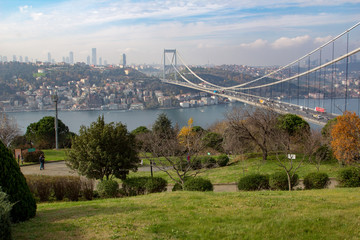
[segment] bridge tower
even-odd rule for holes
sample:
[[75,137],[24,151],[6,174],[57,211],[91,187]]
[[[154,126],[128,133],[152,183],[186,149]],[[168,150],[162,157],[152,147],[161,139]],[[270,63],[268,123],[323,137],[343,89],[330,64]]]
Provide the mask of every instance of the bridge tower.
[[[175,80],[177,80],[177,74],[173,66],[173,64],[176,69],[177,65],[177,56],[176,49],[164,49],[164,53],[163,57],[164,61],[163,70],[163,79],[165,79],[166,70],[169,69],[174,69]],[[168,66],[166,63],[166,54],[172,54],[171,61],[171,62]]]

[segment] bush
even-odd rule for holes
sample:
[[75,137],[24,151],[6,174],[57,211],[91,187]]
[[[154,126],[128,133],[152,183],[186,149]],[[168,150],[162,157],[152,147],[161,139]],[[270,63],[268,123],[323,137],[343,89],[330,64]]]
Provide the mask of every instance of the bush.
[[207,157],[203,157],[201,160],[203,165],[207,168],[212,168],[216,167],[216,163],[217,163],[215,159],[213,157],[205,156]]
[[[284,172],[277,172],[269,176],[269,184],[271,189],[276,190],[289,190],[287,174]],[[294,187],[298,184],[299,179],[297,174],[294,174],[294,175],[291,180],[291,186]]]
[[252,174],[241,178],[238,183],[238,188],[239,190],[250,191],[254,191],[258,190],[269,189],[270,188],[269,183],[269,178],[267,175],[257,174]]
[[52,185],[53,187],[54,195],[57,201],[58,200],[63,200],[66,194],[66,183],[67,185],[66,179],[67,181],[66,177],[58,176],[54,177],[53,178]]
[[81,191],[86,200],[92,200],[94,195],[94,180],[90,179],[86,179],[81,181]]
[[227,166],[227,165],[229,161],[229,157],[225,154],[221,154],[223,155],[218,156],[216,161],[218,166],[221,167]]
[[119,186],[119,185],[116,181],[109,179],[111,180],[103,180],[99,182],[97,186],[97,190],[100,196],[101,197],[105,198],[112,197],[116,197],[118,192]]
[[145,186],[147,194],[148,193],[150,193],[163,192],[167,190],[167,182],[165,179],[158,177],[153,177],[148,179]]
[[213,186],[210,180],[205,179],[198,177],[194,178],[190,178],[184,182],[184,190],[191,191],[213,191]]
[[338,174],[337,180],[338,180],[340,188],[341,187],[360,187],[360,168],[359,168],[352,167],[348,168],[341,170]]
[[197,158],[191,159],[191,163],[189,164],[191,164],[191,168],[194,170],[202,169],[202,163],[200,158],[196,157]]
[[122,188],[126,196],[132,196],[141,195],[145,194],[146,188],[145,186],[148,180],[148,177],[131,177],[133,178],[128,178],[124,180],[123,179]]
[[13,155],[11,151],[0,141],[0,186],[2,186],[2,190],[8,195],[10,202],[14,204],[11,210],[11,220],[14,222],[24,221],[35,216],[36,212],[36,202],[26,182],[25,178],[21,172],[19,167],[15,160]]
[[172,191],[182,191],[183,189],[181,184],[177,183],[175,183],[172,189]]
[[41,151],[39,150],[35,150],[37,151],[31,152],[24,151],[23,154],[24,162],[37,162],[37,163],[39,162],[39,158],[41,154],[45,154]]
[[41,202],[48,201],[51,194],[52,186],[51,182],[49,182],[47,177],[46,176],[42,176],[38,178],[38,179],[35,183],[36,193],[39,198]]
[[8,201],[8,197],[6,193],[2,192],[1,186],[0,188],[0,238],[4,240],[11,240],[12,238],[11,231],[11,227],[10,214],[13,204],[12,204]]
[[78,201],[79,196],[81,188],[81,182],[80,177],[78,177],[68,176],[66,180],[66,184],[65,186],[66,192],[65,196],[71,201]]
[[329,183],[329,177],[326,173],[314,172],[312,173],[310,173],[304,177],[304,181],[305,189],[321,189],[327,187],[327,186]]

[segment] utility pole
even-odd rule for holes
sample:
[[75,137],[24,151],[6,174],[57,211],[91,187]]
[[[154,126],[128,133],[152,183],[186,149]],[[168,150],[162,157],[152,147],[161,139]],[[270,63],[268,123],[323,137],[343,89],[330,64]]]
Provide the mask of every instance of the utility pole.
[[56,146],[56,150],[58,150],[58,107],[57,109],[58,97],[57,92],[54,93],[56,94],[52,96],[53,103],[54,101],[55,103],[55,124],[54,122],[55,128],[55,138]]

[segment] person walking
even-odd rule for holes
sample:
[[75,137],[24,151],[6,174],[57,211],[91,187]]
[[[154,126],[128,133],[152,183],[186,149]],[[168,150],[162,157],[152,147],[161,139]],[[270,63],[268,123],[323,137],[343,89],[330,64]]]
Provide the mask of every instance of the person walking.
[[39,158],[40,164],[40,170],[44,170],[44,166],[45,160],[44,154],[41,154]]

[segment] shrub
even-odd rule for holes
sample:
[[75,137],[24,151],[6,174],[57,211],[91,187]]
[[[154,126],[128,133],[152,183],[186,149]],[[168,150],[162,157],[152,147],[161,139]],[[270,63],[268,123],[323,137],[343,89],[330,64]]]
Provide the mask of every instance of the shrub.
[[115,180],[111,180],[103,180],[99,182],[97,186],[97,190],[100,196],[101,197],[105,198],[110,197],[116,197],[118,192],[119,185]]
[[338,180],[340,188],[341,187],[360,187],[360,168],[359,168],[352,167],[348,168],[341,170],[338,174],[337,180]]
[[221,167],[227,166],[227,165],[229,161],[229,157],[225,154],[221,154],[223,155],[218,156],[216,161],[218,166]]
[[329,183],[329,177],[326,173],[314,172],[312,173],[310,173],[304,177],[304,181],[305,189],[321,189],[326,187]]
[[175,183],[172,189],[172,191],[182,191],[183,189],[181,184],[177,183]]
[[212,168],[216,167],[216,161],[213,157],[205,156],[207,157],[203,157],[201,161],[202,161],[203,165],[207,168]]
[[39,158],[41,154],[45,154],[41,151],[39,150],[35,150],[37,151],[31,152],[24,151],[23,155],[24,161],[25,162],[39,162]]
[[146,190],[147,193],[151,193],[162,192],[167,190],[167,182],[165,179],[158,177],[153,177],[148,179],[145,186]]
[[78,177],[68,176],[66,180],[66,184],[65,186],[66,192],[65,196],[71,201],[78,201],[79,196],[81,188],[81,184],[80,177]]
[[11,151],[0,141],[0,186],[2,186],[2,190],[7,194],[10,202],[14,204],[11,210],[11,220],[14,222],[24,221],[35,216],[36,212],[36,202],[26,182],[25,178],[21,172],[19,167],[15,160]]
[[[269,176],[269,184],[271,189],[276,190],[289,190],[287,174],[284,172],[277,172]],[[298,175],[296,174],[295,173],[291,180],[291,184],[293,188],[294,187],[298,184]]]
[[191,159],[191,167],[193,170],[197,170],[202,168],[202,163],[200,158],[196,157],[197,158]]
[[35,183],[36,193],[39,198],[41,202],[48,201],[51,194],[52,186],[51,182],[48,181],[49,178],[45,176],[40,176],[36,181]]
[[8,201],[8,197],[6,193],[2,192],[1,186],[0,188],[0,238],[4,240],[11,240],[12,238],[11,231],[11,227],[10,214],[13,204],[12,204]]
[[184,190],[191,191],[213,191],[213,186],[210,180],[205,179],[198,177],[194,178],[190,178],[185,181],[184,186]]
[[94,180],[90,179],[85,179],[81,181],[81,191],[86,200],[92,200],[94,195]]
[[145,194],[146,188],[145,186],[147,182],[148,178],[149,177],[131,177],[133,178],[128,178],[124,180],[123,179],[122,188],[126,196],[132,196],[141,195]]
[[55,200],[63,200],[66,194],[66,187],[67,181],[66,183],[67,178],[65,177],[59,176],[55,176],[57,177],[53,177],[52,184],[55,198],[57,199]]
[[267,175],[257,174],[252,174],[241,178],[238,183],[238,189],[240,190],[249,191],[253,191],[265,189],[269,189],[269,178]]

